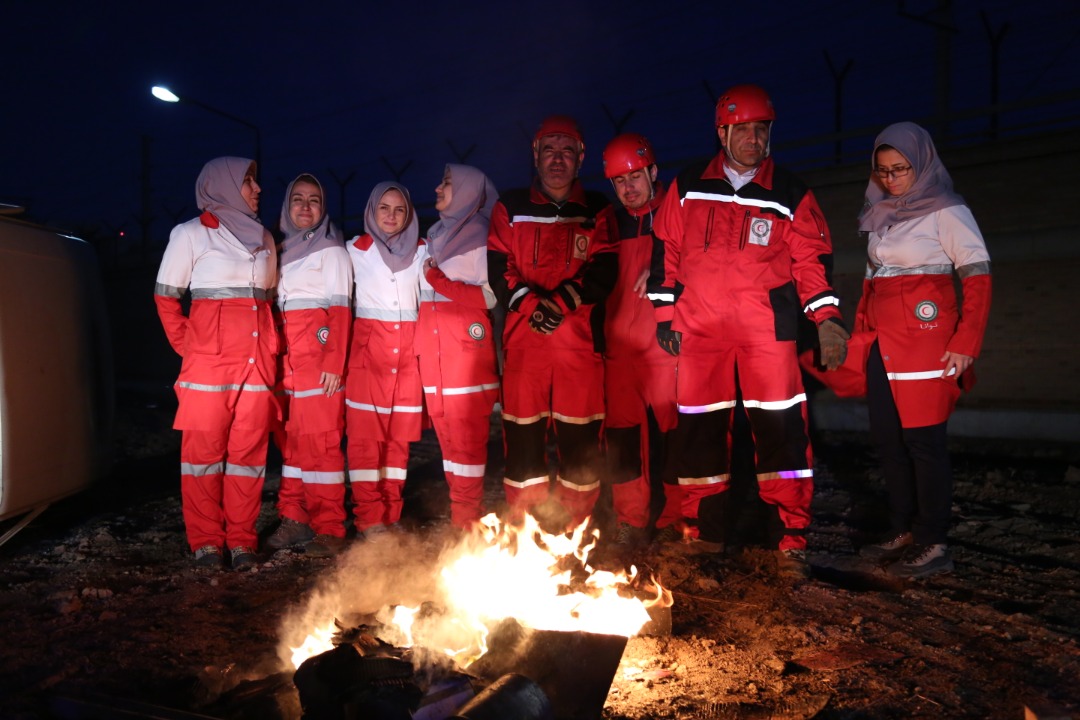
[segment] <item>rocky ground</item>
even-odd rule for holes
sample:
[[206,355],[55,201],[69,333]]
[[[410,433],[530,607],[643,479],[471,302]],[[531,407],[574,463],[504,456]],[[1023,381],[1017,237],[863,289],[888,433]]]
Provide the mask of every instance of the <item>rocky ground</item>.
[[[674,595],[671,635],[630,639],[606,698],[604,719],[761,718],[1024,717],[1025,707],[1040,719],[1080,715],[1080,459],[1077,448],[965,443],[956,445],[955,572],[923,581],[897,581],[857,557],[856,549],[881,526],[883,490],[861,436],[821,436],[815,441],[819,459],[810,543],[813,578],[802,583],[776,578],[771,554],[754,546],[755,501],[747,494],[739,543],[722,556],[645,551],[637,561],[657,574]],[[0,655],[0,716],[8,718],[191,717],[285,717],[299,710],[282,657],[283,640],[310,609],[331,592],[355,598],[392,596],[403,573],[435,565],[445,532],[446,503],[438,469],[437,447],[429,436],[415,447],[406,517],[412,534],[380,548],[357,542],[344,557],[318,561],[288,550],[267,556],[249,573],[195,571],[184,543],[177,481],[176,437],[168,428],[171,409],[143,396],[121,403],[117,472],[90,491],[59,503],[0,549],[0,617],[4,650]],[[273,529],[275,474],[267,482],[260,528]],[[493,443],[494,457],[487,484],[492,503],[499,501],[498,443]]]

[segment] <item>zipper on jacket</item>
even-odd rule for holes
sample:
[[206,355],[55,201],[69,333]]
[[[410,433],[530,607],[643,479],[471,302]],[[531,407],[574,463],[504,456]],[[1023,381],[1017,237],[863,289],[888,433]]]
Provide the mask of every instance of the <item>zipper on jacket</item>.
[[739,243],[739,249],[740,251],[744,249],[747,243],[751,213],[749,210],[746,210],[744,216]]
[[705,236],[704,253],[708,251],[711,239],[715,208],[710,207],[709,210],[705,231]]
[[565,267],[568,269],[571,265],[574,247],[575,238],[573,228],[568,225],[567,228],[567,241],[565,257]]
[[540,229],[541,228],[537,227],[534,232],[533,262],[533,266],[536,267],[538,264],[538,258],[540,242]]

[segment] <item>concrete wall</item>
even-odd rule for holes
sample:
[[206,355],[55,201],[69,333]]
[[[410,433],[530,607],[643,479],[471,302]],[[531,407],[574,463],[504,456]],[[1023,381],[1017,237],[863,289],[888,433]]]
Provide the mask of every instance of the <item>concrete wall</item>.
[[[990,319],[983,351],[977,363],[978,384],[972,393],[965,395],[951,425],[953,432],[994,437],[1038,437],[1080,442],[1080,307],[1076,300],[1080,276],[1080,133],[1065,132],[984,144],[941,152],[959,193],[966,198],[985,237],[992,261],[993,295]],[[868,146],[865,164],[801,172],[802,177],[813,187],[831,227],[835,251],[835,284],[842,297],[845,318],[852,319],[860,293],[865,264],[865,246],[856,233],[855,217],[861,206],[870,167]],[[844,423],[858,422],[859,407],[843,409]]]

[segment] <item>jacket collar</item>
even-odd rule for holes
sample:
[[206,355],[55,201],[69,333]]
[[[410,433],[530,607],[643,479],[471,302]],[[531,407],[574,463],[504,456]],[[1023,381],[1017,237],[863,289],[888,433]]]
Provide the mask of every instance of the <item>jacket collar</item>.
[[[751,182],[759,185],[770,191],[773,186],[774,164],[773,160],[771,156],[765,158]],[[726,175],[724,169],[726,154],[722,149],[710,162],[702,175],[702,179],[721,179],[726,180]]]

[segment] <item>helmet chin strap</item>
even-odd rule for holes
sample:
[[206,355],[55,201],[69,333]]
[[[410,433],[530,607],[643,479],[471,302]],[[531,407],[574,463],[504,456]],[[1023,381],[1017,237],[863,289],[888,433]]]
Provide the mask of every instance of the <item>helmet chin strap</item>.
[[[768,121],[768,135],[765,147],[764,155],[766,158],[770,156],[771,150],[771,133],[774,121]],[[733,126],[731,123],[725,126],[725,135],[724,150],[730,155],[729,147],[730,149],[730,139]]]

